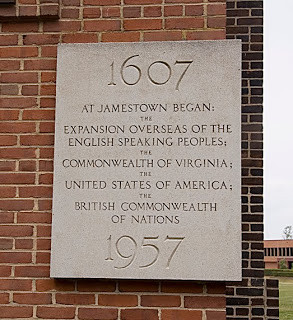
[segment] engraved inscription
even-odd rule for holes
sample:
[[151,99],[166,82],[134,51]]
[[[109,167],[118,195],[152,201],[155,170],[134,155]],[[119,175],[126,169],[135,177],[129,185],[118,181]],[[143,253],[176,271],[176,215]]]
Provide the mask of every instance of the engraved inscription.
[[[161,86],[167,83],[170,79],[172,75],[172,69],[170,65],[165,61],[158,60],[153,62],[148,66],[147,71],[147,75],[148,79],[152,84]],[[136,54],[127,58],[122,64],[120,70],[120,76],[122,81],[125,85],[132,86],[136,85],[141,79],[142,75],[142,69],[138,65],[131,61],[130,60],[141,57],[140,55]],[[175,90],[179,90],[179,86],[183,79],[193,60],[176,60],[173,66],[180,65],[186,65],[185,69],[181,73],[175,87]],[[110,81],[107,86],[116,86],[116,82],[114,81],[115,75],[115,65],[113,60],[110,66]],[[131,75],[127,75],[127,69],[129,70],[130,67],[135,73],[134,77],[132,71]],[[163,73],[165,78],[161,78]]]
[[240,42],[228,41],[182,42],[132,43],[63,44],[58,47],[58,66],[56,110],[56,131],[55,138],[51,276],[64,277],[132,279],[231,280],[241,280],[241,255],[240,148],[240,85],[241,67]]
[[[128,268],[134,261],[138,253],[138,248],[137,241],[132,237],[128,235],[124,235],[119,237],[115,243],[115,252],[120,259],[128,260],[126,264],[121,266],[114,265],[114,269],[121,269]],[[140,252],[143,257],[147,257],[148,259],[147,263],[137,266],[141,269],[151,267],[160,259],[165,257],[160,258],[159,236],[143,236]],[[185,237],[172,237],[167,235],[163,242],[174,242],[175,244],[174,248],[170,251],[165,262],[165,268],[169,269],[172,260],[175,254]],[[112,261],[116,260],[112,258],[112,234],[107,238],[108,246],[108,255],[105,261]]]

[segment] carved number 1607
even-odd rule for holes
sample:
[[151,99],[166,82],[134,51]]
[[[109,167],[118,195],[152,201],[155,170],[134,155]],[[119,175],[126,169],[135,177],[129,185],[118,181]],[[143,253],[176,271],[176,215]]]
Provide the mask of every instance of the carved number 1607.
[[[152,84],[157,85],[163,85],[167,83],[170,79],[172,75],[173,71],[171,67],[167,62],[158,60],[151,63],[147,69],[147,77]],[[132,55],[125,60],[122,64],[120,70],[120,74],[122,82],[127,85],[132,86],[137,84],[140,80],[142,75],[142,71],[140,67],[129,60],[134,59],[140,55]],[[181,75],[179,77],[174,90],[179,90],[179,86],[188,69],[193,61],[191,60],[180,60],[179,62],[177,59],[174,65],[185,65],[185,67],[182,71]],[[115,75],[115,66],[113,61],[110,66],[111,68],[111,78],[108,84],[110,86],[116,86]],[[160,78],[159,80],[156,74],[156,69],[158,73],[158,67],[166,69],[166,74],[165,79]],[[136,72],[136,76],[128,80],[125,74],[126,69],[131,70]]]
[[[113,251],[117,254],[120,260],[127,262],[123,264],[121,262],[114,266],[114,268],[119,269],[123,269],[129,267],[134,261],[136,257],[139,250],[137,242],[132,236],[124,235],[119,237],[115,242],[114,247],[112,241],[112,235],[110,235],[107,240],[108,242],[108,255],[105,261],[113,261]],[[149,260],[143,264],[139,265],[139,268],[145,268],[153,266],[158,260],[160,255],[160,249],[158,245],[159,236],[145,236],[142,241],[140,249],[142,257],[147,251]],[[184,239],[184,237],[173,237],[167,236],[164,240],[164,242],[174,243],[173,249],[167,258],[166,265],[166,269],[169,269],[171,261],[175,254],[178,248]],[[146,259],[143,260],[146,261]]]

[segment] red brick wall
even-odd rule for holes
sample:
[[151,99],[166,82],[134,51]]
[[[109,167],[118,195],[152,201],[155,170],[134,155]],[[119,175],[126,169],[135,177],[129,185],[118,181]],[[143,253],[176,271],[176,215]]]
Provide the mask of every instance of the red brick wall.
[[54,280],[49,278],[50,238],[51,222],[54,120],[56,65],[56,49],[58,43],[114,41],[134,41],[198,39],[224,39],[226,35],[225,31],[226,11],[225,2],[216,0],[63,0],[59,3],[53,1],[19,0],[17,6],[0,8],[1,31],[0,38],[1,99],[0,112],[0,250],[0,318],[78,319],[171,320],[222,320],[226,319],[225,283],[209,283],[157,281]]
[[263,221],[264,212],[263,203],[263,78],[263,0],[227,0],[226,4],[227,10],[227,22],[226,29],[227,39],[242,39],[242,45],[242,270],[243,280],[238,283],[227,283],[227,310],[227,320],[279,320],[278,307],[278,280],[265,280],[264,275],[264,253],[263,232],[264,228]]

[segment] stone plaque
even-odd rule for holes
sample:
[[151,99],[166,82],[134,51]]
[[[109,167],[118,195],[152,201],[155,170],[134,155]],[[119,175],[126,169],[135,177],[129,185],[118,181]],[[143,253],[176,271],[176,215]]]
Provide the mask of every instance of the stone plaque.
[[164,42],[151,43],[63,44],[58,47],[56,122],[55,149],[51,276],[73,278],[183,279],[206,280],[241,280],[240,134],[241,54],[241,41],[218,41]]

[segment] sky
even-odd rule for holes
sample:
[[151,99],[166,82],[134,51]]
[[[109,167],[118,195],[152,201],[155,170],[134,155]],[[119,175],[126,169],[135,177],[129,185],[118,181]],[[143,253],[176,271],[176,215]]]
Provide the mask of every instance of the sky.
[[264,0],[265,10],[265,61],[264,104],[265,166],[265,239],[282,239],[283,229],[288,225],[293,225],[293,104],[291,96],[293,91],[293,28],[292,24],[293,0]]

